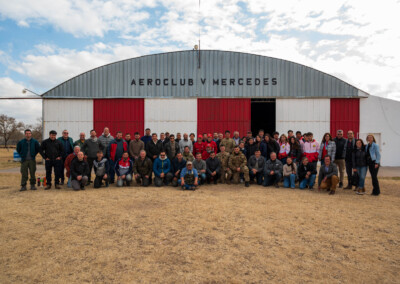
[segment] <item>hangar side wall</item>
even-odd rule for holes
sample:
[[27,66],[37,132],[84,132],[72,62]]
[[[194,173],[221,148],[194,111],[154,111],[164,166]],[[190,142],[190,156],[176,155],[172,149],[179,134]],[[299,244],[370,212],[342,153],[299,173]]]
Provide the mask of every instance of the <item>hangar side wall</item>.
[[372,96],[360,100],[360,138],[365,141],[367,135],[370,133],[374,134],[381,151],[381,166],[399,166],[400,162],[400,148],[399,144],[400,138],[400,102],[379,97]]
[[288,129],[295,131],[300,130],[302,133],[312,131],[315,139],[320,142],[324,133],[330,131],[330,99],[276,99],[276,129],[279,133],[283,133],[287,134]]
[[93,100],[73,99],[44,99],[43,104],[43,119],[44,133],[43,131],[44,138],[47,138],[50,130],[57,130],[57,136],[61,136],[64,129],[69,130],[69,136],[75,140],[79,139],[79,132],[85,132],[87,137],[89,137],[91,128],[93,130]]

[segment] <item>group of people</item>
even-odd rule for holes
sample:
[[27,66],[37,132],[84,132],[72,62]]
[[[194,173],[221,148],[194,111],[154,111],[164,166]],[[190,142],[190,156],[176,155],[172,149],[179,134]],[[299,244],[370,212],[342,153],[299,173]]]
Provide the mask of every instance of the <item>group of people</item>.
[[[116,132],[114,139],[107,126],[99,138],[94,129],[87,140],[83,131],[77,141],[73,141],[69,134],[68,130],[64,130],[61,137],[57,138],[57,131],[51,130],[48,138],[41,143],[32,138],[31,130],[25,129],[25,138],[18,143],[17,150],[21,157],[21,191],[26,191],[29,170],[31,189],[35,190],[36,155],[40,154],[45,161],[46,177],[47,183],[46,190],[51,189],[53,169],[55,189],[60,189],[67,178],[67,185],[75,190],[82,190],[91,183],[93,169],[95,177],[92,185],[96,188],[115,183],[118,187],[131,185],[134,179],[137,185],[148,186],[153,183],[157,187],[169,185],[180,186],[184,189],[195,189],[202,184],[219,183],[243,183],[247,188],[252,182],[259,185],[279,187],[281,180],[284,187],[295,188],[297,181],[300,189],[313,189],[316,179],[319,190],[325,189],[334,195],[337,187],[343,187],[344,171],[347,171],[348,183],[345,189],[355,189],[358,194],[365,194],[365,178],[368,167],[371,175],[373,188],[372,195],[380,195],[380,190],[377,176],[380,164],[380,151],[373,135],[368,135],[365,146],[362,139],[355,139],[353,131],[348,131],[347,138],[343,138],[343,130],[338,130],[335,138],[329,133],[325,133],[320,144],[315,140],[311,132],[305,133],[288,131],[287,135],[276,132],[271,135],[261,130],[255,138],[249,130],[246,136],[240,137],[239,132],[235,131],[232,138],[229,130],[224,133],[202,133],[195,138],[195,134],[177,133],[176,137],[168,132],[158,135],[147,128],[143,137],[136,131],[132,140],[129,133]],[[321,164],[317,180],[317,164],[319,160]]]

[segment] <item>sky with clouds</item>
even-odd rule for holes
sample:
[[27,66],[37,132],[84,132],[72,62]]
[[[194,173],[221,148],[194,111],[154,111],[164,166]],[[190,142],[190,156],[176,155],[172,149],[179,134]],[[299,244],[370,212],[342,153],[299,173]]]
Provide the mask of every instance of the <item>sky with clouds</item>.
[[[42,93],[70,78],[93,68],[116,61],[148,54],[191,49],[197,42],[200,31],[202,49],[213,49],[246,52],[285,59],[309,66],[333,75],[373,95],[400,100],[400,0],[370,1],[361,0],[337,1],[306,0],[300,1],[240,0],[202,0],[199,8],[199,0],[115,0],[111,1],[93,0],[0,0],[0,97],[27,96],[20,91],[25,88]],[[40,100],[0,100],[0,114],[6,114],[26,123],[34,123],[42,113]]]

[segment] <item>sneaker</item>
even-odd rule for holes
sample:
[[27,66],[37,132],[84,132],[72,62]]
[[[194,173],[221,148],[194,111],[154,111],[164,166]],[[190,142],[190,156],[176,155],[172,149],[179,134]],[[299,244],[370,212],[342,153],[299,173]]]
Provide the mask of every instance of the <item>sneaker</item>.
[[352,185],[348,184],[344,189],[347,190],[351,190],[352,189]]
[[335,193],[335,191],[334,190],[330,190],[329,195],[334,195]]
[[279,184],[277,183],[275,183],[275,188],[279,188]]
[[26,186],[21,186],[21,189],[18,191],[26,191],[27,190]]
[[61,186],[59,185],[55,185],[55,189],[61,189]]
[[245,187],[249,187],[249,182],[246,181],[245,183]]
[[50,190],[51,188],[51,184],[48,184],[45,188],[45,190]]
[[35,185],[36,184],[32,184],[30,190],[37,190],[37,189]]
[[342,188],[343,186],[343,182],[339,182],[339,188]]
[[80,190],[81,188],[81,190],[85,190],[85,186],[81,186]]

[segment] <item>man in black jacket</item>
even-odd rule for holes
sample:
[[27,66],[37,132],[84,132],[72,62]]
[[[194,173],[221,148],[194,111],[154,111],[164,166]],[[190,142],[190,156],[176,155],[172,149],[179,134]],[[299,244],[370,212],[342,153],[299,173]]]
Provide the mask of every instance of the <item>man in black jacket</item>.
[[173,134],[172,133],[169,137],[169,141],[165,144],[164,149],[166,153],[169,160],[172,161],[180,151],[179,143],[176,142]]
[[206,171],[207,183],[209,184],[211,180],[212,177],[215,185],[217,182],[220,177],[220,172],[221,166],[220,162],[216,157],[216,156],[215,152],[211,152],[210,155],[210,156],[206,161]]
[[337,165],[339,171],[340,177],[339,188],[343,188],[344,173],[345,167],[346,147],[346,140],[343,136],[343,130],[337,130],[337,135],[334,141],[336,145],[336,151],[334,163]]
[[82,151],[77,154],[77,158],[74,159],[71,164],[71,176],[72,180],[71,183],[73,190],[77,191],[79,190],[83,190],[86,188],[84,188],[88,180],[89,168],[89,167],[88,163],[84,160],[84,155]]
[[52,129],[49,133],[49,138],[43,141],[40,148],[40,154],[45,161],[46,176],[47,184],[46,190],[51,189],[51,176],[52,170],[54,167],[55,181],[55,189],[62,189],[59,185],[60,176],[62,167],[62,158],[64,154],[64,149],[61,142],[56,139],[57,132]]
[[330,195],[331,195],[335,194],[336,188],[339,181],[338,174],[338,170],[336,164],[331,161],[331,157],[327,154],[324,158],[324,160],[321,165],[318,178],[318,189],[326,189],[328,190]]
[[160,153],[163,149],[163,146],[161,141],[157,140],[157,135],[158,134],[154,133],[152,135],[152,140],[147,143],[146,146],[146,151],[147,155],[152,161],[153,162],[158,157]]

